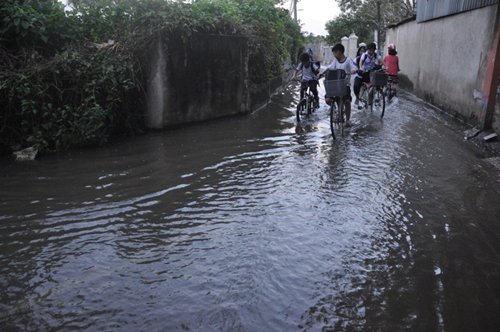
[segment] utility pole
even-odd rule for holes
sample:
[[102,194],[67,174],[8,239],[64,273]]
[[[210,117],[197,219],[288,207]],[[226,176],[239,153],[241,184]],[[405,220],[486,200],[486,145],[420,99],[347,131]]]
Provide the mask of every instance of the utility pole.
[[377,3],[377,24],[376,29],[374,32],[374,40],[377,46],[378,51],[379,49],[379,35],[381,24],[381,1],[379,0],[377,0],[376,5]]
[[293,4],[293,10],[294,20],[297,21],[297,4],[298,0],[292,0]]

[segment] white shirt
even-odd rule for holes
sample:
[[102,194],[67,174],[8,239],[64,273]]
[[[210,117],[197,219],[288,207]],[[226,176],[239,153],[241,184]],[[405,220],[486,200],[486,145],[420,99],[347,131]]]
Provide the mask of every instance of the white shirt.
[[381,59],[379,55],[375,52],[371,57],[369,54],[367,50],[361,57],[360,64],[362,68],[366,71],[370,71],[371,70],[377,65],[381,64]]
[[300,79],[304,82],[305,81],[317,80],[318,79],[316,75],[312,70],[313,66],[315,70],[319,70],[319,67],[313,63],[311,61],[310,64],[308,68],[305,68],[302,63],[299,64],[296,69],[299,71],[300,70],[302,70],[302,79]]

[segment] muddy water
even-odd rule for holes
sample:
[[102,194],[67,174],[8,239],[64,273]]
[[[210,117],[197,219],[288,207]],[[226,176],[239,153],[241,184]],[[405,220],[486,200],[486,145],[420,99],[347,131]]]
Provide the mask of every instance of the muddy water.
[[402,331],[492,331],[500,327],[500,174],[482,158],[484,153],[462,140],[462,127],[409,96],[403,96],[389,107],[382,123],[376,113],[355,112],[353,128],[335,142],[331,140],[326,109],[322,108],[300,126],[296,126],[294,112],[298,90],[294,87],[275,97],[268,109],[243,117],[225,119],[132,139],[103,148],[75,151],[63,155],[46,157],[32,163],[0,162],[0,325],[4,330],[237,331]]

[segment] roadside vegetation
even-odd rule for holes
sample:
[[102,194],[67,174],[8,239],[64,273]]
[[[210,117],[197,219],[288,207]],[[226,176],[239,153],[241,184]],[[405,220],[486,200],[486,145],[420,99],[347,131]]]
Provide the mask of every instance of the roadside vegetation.
[[276,6],[277,0],[195,0],[190,2],[158,0],[112,0],[72,1],[69,10],[56,0],[3,0],[0,6],[0,102],[2,106],[0,117],[0,152],[6,152],[14,149],[33,146],[42,151],[56,151],[78,146],[85,146],[105,143],[113,136],[131,134],[142,128],[143,118],[141,112],[144,94],[141,84],[141,50],[158,31],[173,31],[188,35],[194,32],[245,35],[250,37],[250,78],[252,84],[261,84],[281,75],[283,63],[294,59],[302,42],[300,28],[290,17],[287,11]]

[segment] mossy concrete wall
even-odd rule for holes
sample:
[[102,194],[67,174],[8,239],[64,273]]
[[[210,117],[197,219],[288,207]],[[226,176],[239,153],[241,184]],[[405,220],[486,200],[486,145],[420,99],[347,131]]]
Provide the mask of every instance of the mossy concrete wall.
[[165,33],[158,36],[147,52],[145,67],[147,68],[146,89],[146,127],[154,129],[160,129],[192,122],[196,122],[228,116],[247,113],[266,105],[273,92],[287,80],[287,75],[268,82],[257,84],[250,84],[248,67],[249,59],[248,38],[244,36],[231,36],[196,33],[189,35],[181,33]]
[[189,35],[182,33],[169,33],[159,36],[149,51],[149,73],[146,86],[147,101],[146,124],[149,128],[161,128],[249,112],[250,108],[250,100],[248,83],[248,41],[246,37],[238,36],[226,36],[196,33]]

